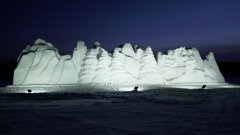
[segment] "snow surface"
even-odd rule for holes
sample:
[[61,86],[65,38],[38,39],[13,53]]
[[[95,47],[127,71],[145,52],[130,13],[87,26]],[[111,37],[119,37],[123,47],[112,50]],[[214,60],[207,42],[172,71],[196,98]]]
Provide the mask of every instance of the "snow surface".
[[64,135],[68,134],[81,135],[120,135],[124,134],[137,135],[211,135],[238,135],[240,131],[240,89],[214,89],[206,91],[197,90],[163,89],[136,93],[123,92],[105,93],[83,94],[0,94],[0,134],[3,135]]
[[43,84],[37,85],[22,85],[20,86],[10,85],[5,88],[0,88],[0,94],[3,93],[29,93],[28,90],[31,90],[31,93],[80,93],[78,94],[87,93],[110,92],[120,92],[120,91],[124,92],[129,92],[133,91],[136,86],[138,87],[138,91],[148,91],[160,89],[183,89],[202,90],[221,89],[236,89],[240,88],[240,86],[232,84],[224,83],[218,84],[220,83],[213,83],[209,84],[203,89],[202,86],[206,83],[201,83],[193,84],[195,83],[189,84],[170,84],[166,85],[158,84],[135,84],[122,85],[120,84],[118,85],[110,83],[104,83],[106,84],[100,83],[84,83],[76,85],[76,84],[71,85],[67,84],[63,85],[62,84],[48,85],[50,84],[42,85]]
[[67,84],[72,85],[76,84],[101,83],[105,84],[108,83],[118,85],[161,84],[161,85],[182,84],[203,83],[207,84],[216,83],[225,83],[224,77],[222,75],[215,60],[213,53],[209,54],[206,59],[202,59],[197,49],[194,48],[188,49],[181,47],[174,50],[169,50],[167,54],[164,54],[160,52],[157,53],[157,61],[155,58],[152,49],[149,47],[142,49],[136,45],[133,47],[130,43],[126,43],[121,47],[114,50],[113,54],[109,53],[100,46],[100,43],[96,42],[95,41],[94,48],[87,49],[83,41],[78,41],[77,46],[74,50],[72,55],[67,55],[61,56],[53,45],[41,39],[37,39],[33,46],[28,46],[23,50],[18,59],[18,64],[14,72],[13,85],[19,86],[24,85],[36,85],[40,84],[45,85]]

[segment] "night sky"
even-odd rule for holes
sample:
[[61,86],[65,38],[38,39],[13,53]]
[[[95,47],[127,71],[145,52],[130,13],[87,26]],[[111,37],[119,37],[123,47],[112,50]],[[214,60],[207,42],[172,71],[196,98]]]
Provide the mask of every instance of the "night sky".
[[36,38],[42,38],[51,43],[58,48],[61,54],[71,54],[78,40],[82,40],[86,42],[87,46],[91,47],[94,41],[99,41],[102,47],[109,51],[123,43],[128,42],[140,45],[144,47],[150,45],[154,51],[166,51],[180,46],[195,47],[204,55],[210,51],[214,52],[217,61],[240,61],[240,0],[147,0],[0,0],[0,51],[0,61],[12,60],[16,60],[21,51],[28,44],[32,45]]

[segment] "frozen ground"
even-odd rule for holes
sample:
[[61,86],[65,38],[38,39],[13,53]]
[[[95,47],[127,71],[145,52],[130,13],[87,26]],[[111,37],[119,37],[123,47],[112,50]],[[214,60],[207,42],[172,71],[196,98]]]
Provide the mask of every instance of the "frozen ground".
[[240,134],[240,89],[223,89],[199,90],[161,89],[163,90],[148,91],[136,93],[124,92],[85,94],[0,94],[0,135],[7,135],[14,134],[21,135],[39,135],[72,134],[76,135],[91,134],[100,134],[104,135],[121,134],[144,135],[158,134],[193,134],[206,135],[210,134],[223,135],[227,134],[234,135]]

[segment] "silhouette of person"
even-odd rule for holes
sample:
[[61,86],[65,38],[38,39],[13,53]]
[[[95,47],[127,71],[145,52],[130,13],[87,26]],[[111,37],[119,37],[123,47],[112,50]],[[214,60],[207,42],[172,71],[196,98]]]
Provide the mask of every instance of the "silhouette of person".
[[136,92],[134,93],[138,92],[138,88],[139,87],[135,86],[133,92]]
[[206,85],[203,85],[202,87],[203,91],[206,87]]

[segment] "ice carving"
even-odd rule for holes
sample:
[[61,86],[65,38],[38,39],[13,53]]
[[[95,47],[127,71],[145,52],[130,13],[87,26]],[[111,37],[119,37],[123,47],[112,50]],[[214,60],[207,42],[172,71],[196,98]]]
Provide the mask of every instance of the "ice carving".
[[169,50],[166,54],[158,52],[155,59],[152,49],[148,47],[145,49],[139,48],[136,44],[134,47],[129,43],[124,44],[123,47],[115,48],[113,53],[108,53],[105,49],[101,48],[100,43],[95,42],[93,48],[88,49],[83,41],[78,41],[77,46],[74,50],[72,55],[67,55],[61,56],[53,45],[41,39],[37,39],[32,46],[27,46],[21,53],[18,59],[18,64],[14,72],[13,84],[16,85],[43,84],[75,84],[98,83],[123,85],[132,84],[132,85],[145,84],[160,84],[164,85],[171,84],[212,83],[224,83],[225,81],[219,69],[215,59],[213,53],[209,53],[203,61],[197,49],[195,48],[190,48],[180,47],[174,50]]

